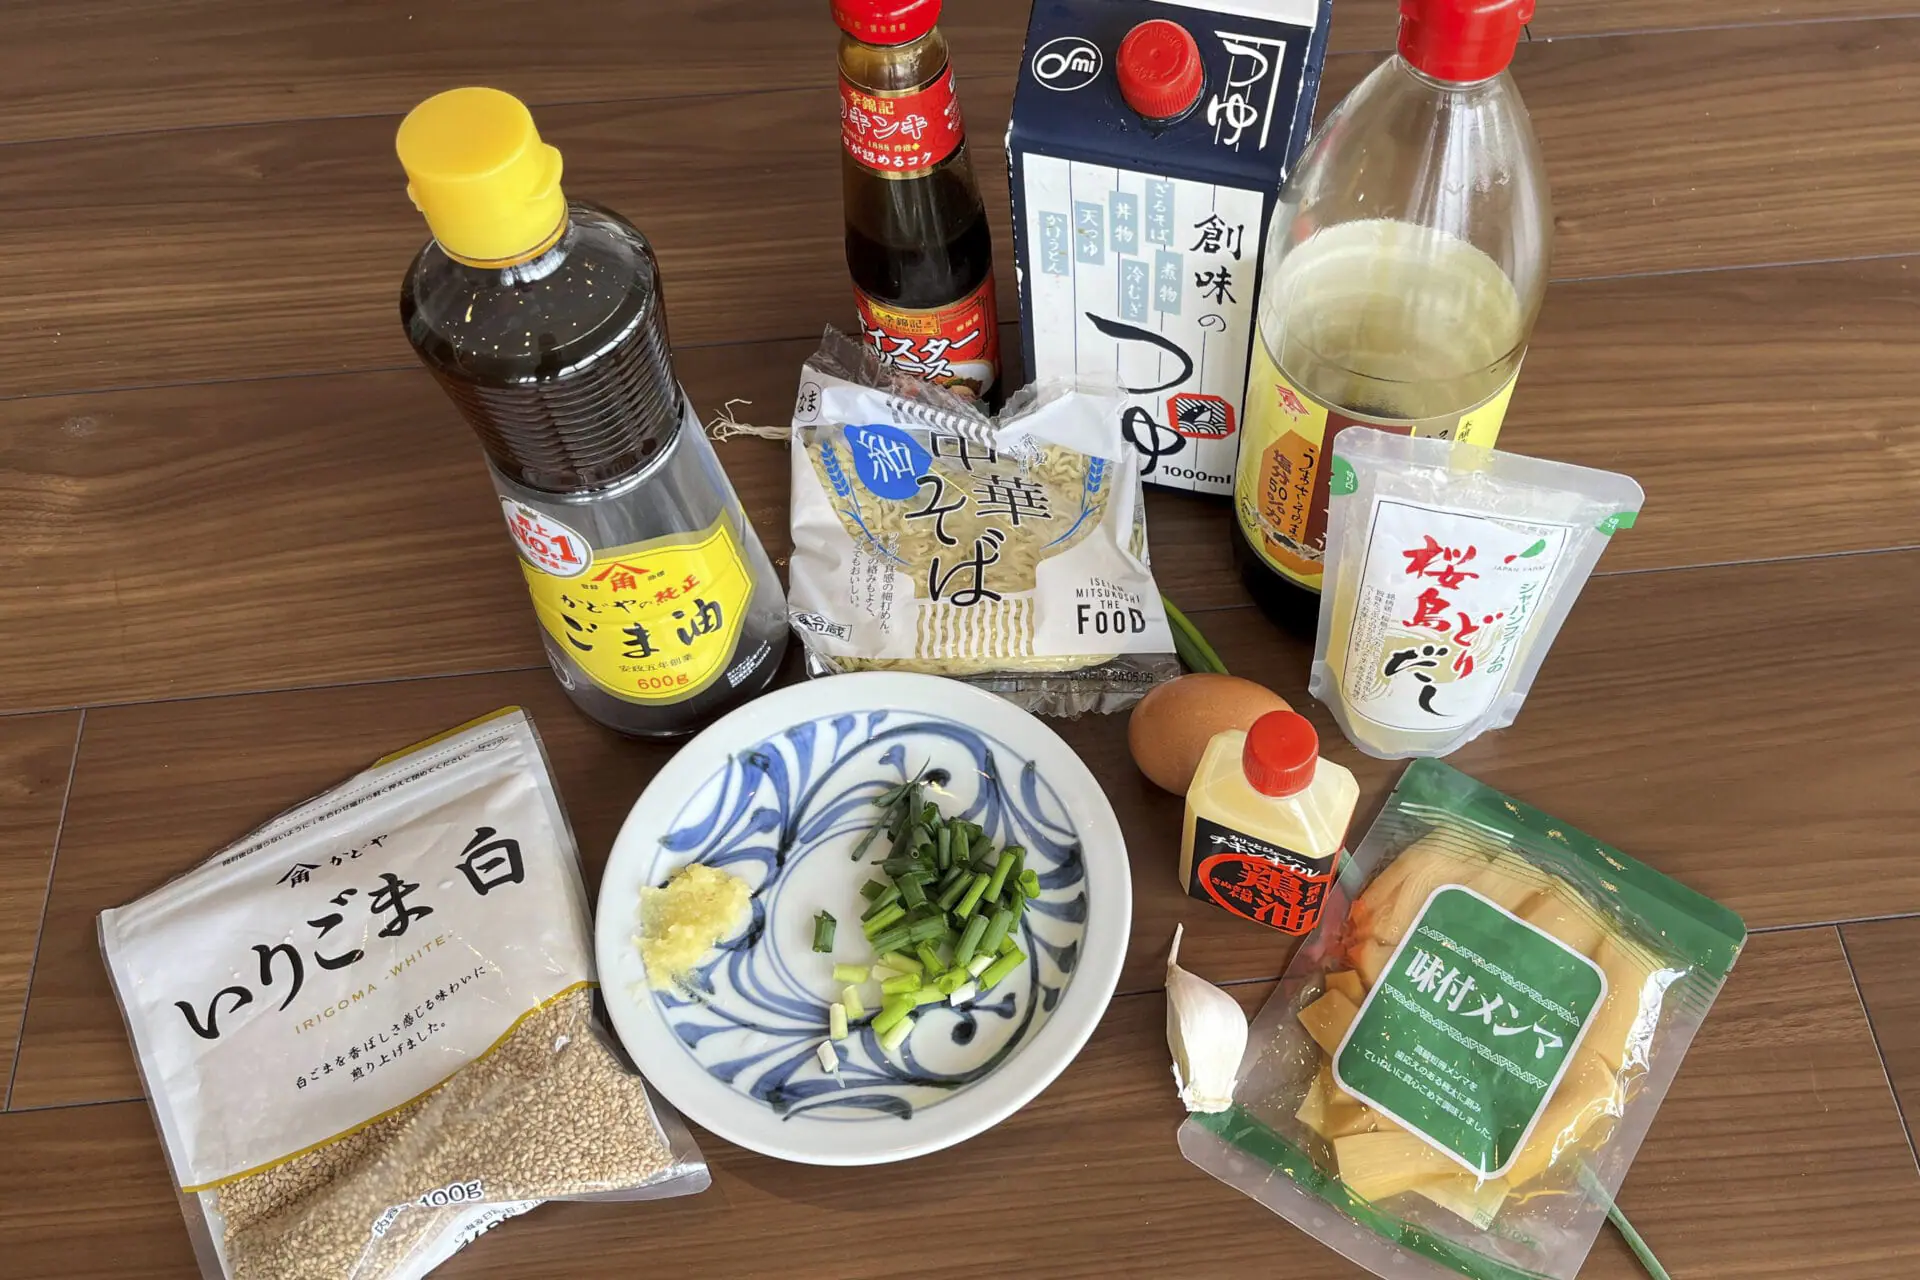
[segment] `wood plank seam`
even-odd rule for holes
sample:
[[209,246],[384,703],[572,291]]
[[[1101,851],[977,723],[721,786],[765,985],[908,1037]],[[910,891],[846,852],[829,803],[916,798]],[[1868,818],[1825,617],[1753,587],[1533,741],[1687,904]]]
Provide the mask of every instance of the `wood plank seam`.
[[1893,261],[1920,256],[1908,250],[1894,250],[1885,252],[1760,262],[1747,262],[1668,268],[1654,268],[1585,275],[1551,276],[1550,284],[1602,283],[1612,281],[1668,277],[1680,277],[1760,270],[1787,270],[1799,268],[1881,261]]
[[1714,561],[1706,561],[1684,565],[1648,566],[1610,571],[1598,568],[1592,577],[1627,577],[1668,572],[1754,566],[1767,564],[1822,560],[1832,558],[1920,551],[1920,544],[1903,543],[1873,548],[1861,548]]
[[1913,1124],[1906,1114],[1899,1090],[1895,1088],[1871,1009],[1864,994],[1848,948],[1843,930],[1836,926],[1835,934],[1873,1043],[1876,1055],[1907,1141],[1910,1155],[1915,1161],[1916,1171],[1920,1173],[1920,1146],[1916,1146]]
[[392,684],[509,674],[550,669],[548,663],[540,662],[437,672],[421,675],[397,675],[360,679],[334,680],[311,684],[280,684],[240,690],[225,690],[168,697],[68,704],[61,706],[25,708],[0,712],[0,719],[122,707],[198,702],[224,698],[286,693],[304,693]]
[[147,1100],[144,1094],[131,1096],[93,1099],[84,1101],[64,1102],[15,1108],[10,1107],[0,1114],[21,1115],[49,1112],[73,1110],[130,1103],[145,1104]]
[[69,767],[61,798],[60,812],[55,827],[38,921],[35,931],[33,950],[29,960],[18,1028],[5,1091],[0,1097],[0,1111],[9,1110],[14,1081],[17,1076],[39,950],[44,937],[47,912],[51,898],[61,836],[64,831],[74,784],[86,719],[86,710],[80,707],[69,763]]
[[[0,140],[0,150],[29,146],[54,146],[110,139],[153,137],[211,131],[285,127],[293,125],[388,118],[398,122],[404,114],[385,110],[360,112],[338,112],[259,119],[202,122],[145,129],[122,129],[63,135],[53,138],[28,138]],[[651,104],[694,101],[707,98],[735,100],[770,94],[795,92],[795,85],[776,85],[758,89],[605,96],[582,98],[525,98],[526,105],[533,110],[644,103]],[[1349,51],[1363,54],[1369,50]]]
[[1791,923],[1787,924],[1755,926],[1749,929],[1749,934],[1778,933],[1832,927],[1889,922],[1920,917],[1920,912],[1896,912],[1882,915]]
[[1841,24],[1920,17],[1920,10],[1897,13],[1877,13],[1802,17],[1760,18],[1731,22],[1631,27],[1601,30],[1570,32],[1560,35],[1533,36],[1530,23],[1526,28],[1528,41],[1549,44],[1573,41],[1655,35],[1676,35],[1689,33]]

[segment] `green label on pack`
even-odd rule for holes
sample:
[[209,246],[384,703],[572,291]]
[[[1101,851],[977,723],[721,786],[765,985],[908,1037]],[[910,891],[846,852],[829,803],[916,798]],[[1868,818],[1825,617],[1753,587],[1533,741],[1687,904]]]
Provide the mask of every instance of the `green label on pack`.
[[1503,1176],[1524,1146],[1606,993],[1606,976],[1592,961],[1470,889],[1450,884],[1434,891],[1361,1008],[1333,1063],[1338,1084],[1484,1178]]

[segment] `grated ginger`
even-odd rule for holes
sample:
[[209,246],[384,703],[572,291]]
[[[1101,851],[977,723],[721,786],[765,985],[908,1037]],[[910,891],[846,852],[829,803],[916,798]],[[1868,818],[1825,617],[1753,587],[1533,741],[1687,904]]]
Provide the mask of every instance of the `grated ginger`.
[[744,880],[726,871],[696,863],[680,869],[663,888],[642,888],[640,898],[640,934],[634,939],[646,968],[650,987],[667,991],[681,984],[720,941],[744,927],[749,913],[750,890]]

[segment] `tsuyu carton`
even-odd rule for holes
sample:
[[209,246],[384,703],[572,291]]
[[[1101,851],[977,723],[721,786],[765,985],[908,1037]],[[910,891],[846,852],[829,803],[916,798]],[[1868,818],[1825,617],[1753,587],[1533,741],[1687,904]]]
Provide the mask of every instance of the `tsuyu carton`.
[[[1034,379],[1075,378],[1118,384],[1126,393],[1122,423],[1149,483],[1207,493],[1231,493],[1244,392],[1255,331],[1262,246],[1281,185],[1307,141],[1322,66],[1331,0],[1037,0],[1032,12],[1008,135],[1017,275],[1027,370]],[[1157,18],[1177,23],[1194,36],[1205,79],[1190,109],[1172,122],[1149,122],[1122,97],[1117,65],[1121,42],[1136,26]]]

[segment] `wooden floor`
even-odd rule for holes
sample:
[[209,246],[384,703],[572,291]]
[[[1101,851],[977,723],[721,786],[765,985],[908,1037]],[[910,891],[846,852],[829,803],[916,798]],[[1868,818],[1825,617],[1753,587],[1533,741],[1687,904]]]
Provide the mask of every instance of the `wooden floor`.
[[[566,159],[568,192],[625,210],[659,245],[682,373],[704,412],[745,397],[756,420],[781,421],[813,334],[852,315],[840,251],[831,23],[821,0],[19,0],[0,15],[0,785],[0,1273],[20,1277],[191,1277],[194,1264],[95,944],[94,919],[383,752],[508,702],[534,711],[595,874],[625,809],[668,753],[618,740],[574,715],[543,665],[525,595],[471,437],[409,354],[395,318],[398,278],[423,235],[391,150],[398,114],[438,88],[486,82],[523,94]],[[1637,476],[1649,502],[1576,609],[1518,725],[1459,751],[1454,764],[1632,852],[1742,912],[1755,934],[1626,1182],[1621,1201],[1676,1277],[1920,1277],[1920,984],[1920,378],[1920,21],[1901,0],[1545,0],[1514,68],[1541,135],[1559,219],[1553,284],[1502,443]],[[1072,1068],[1031,1106],[990,1133],[906,1170],[801,1170],[700,1136],[716,1175],[710,1193],[654,1206],[549,1205],[455,1258],[445,1276],[1355,1276],[1356,1269],[1180,1159],[1156,974],[1175,919],[1188,923],[1185,960],[1257,1008],[1286,957],[1268,933],[1188,903],[1175,888],[1178,802],[1141,782],[1108,722],[1062,728],[1106,783],[1136,866],[1134,947],[1111,1012]],[[1149,513],[1163,588],[1193,613],[1232,667],[1303,703],[1307,652],[1251,611],[1232,576],[1221,505],[1157,493]],[[1012,309],[1003,135],[1027,0],[953,0],[948,26]],[[1392,0],[1338,0],[1322,106],[1335,102],[1392,43]],[[786,554],[786,464],[778,446],[744,439],[721,452],[771,552]],[[903,1234],[886,1213],[904,1178],[942,1189],[951,1232]],[[1322,714],[1323,739],[1377,802],[1397,770],[1348,750]],[[1609,1231],[1582,1276],[1639,1274]]]

